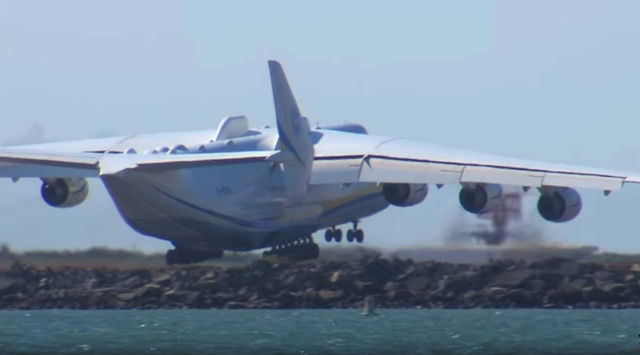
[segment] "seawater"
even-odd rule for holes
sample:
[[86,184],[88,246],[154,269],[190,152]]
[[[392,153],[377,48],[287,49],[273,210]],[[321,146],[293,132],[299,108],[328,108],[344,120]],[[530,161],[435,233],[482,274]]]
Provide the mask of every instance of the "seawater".
[[362,316],[360,310],[185,310],[103,311],[55,310],[33,311],[0,311],[0,354],[54,354],[58,353],[117,354],[129,353],[146,354],[283,354],[337,354],[437,353],[468,354],[525,353],[591,354],[638,353],[640,346],[640,310],[420,310],[416,309],[394,310],[378,309],[379,316]]

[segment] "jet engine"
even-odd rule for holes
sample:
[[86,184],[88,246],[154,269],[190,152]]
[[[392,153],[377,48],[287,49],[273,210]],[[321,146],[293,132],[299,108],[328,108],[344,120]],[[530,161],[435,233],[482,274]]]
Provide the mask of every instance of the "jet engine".
[[475,214],[479,214],[493,211],[493,209],[500,206],[500,199],[503,193],[502,186],[498,184],[471,184],[463,186],[460,192],[459,197],[460,203],[465,210]]
[[428,193],[428,185],[424,184],[391,183],[384,183],[382,191],[386,201],[393,205],[403,207],[411,206],[422,202],[426,197]]
[[571,188],[563,187],[553,187],[551,188],[543,188],[537,205],[538,211],[543,218],[549,221],[556,222],[566,222],[573,219],[579,214],[582,205],[580,196],[577,191]]
[[41,189],[41,194],[45,202],[49,205],[53,207],[63,208],[76,206],[84,201],[88,194],[88,184],[85,178],[57,178],[53,179],[43,179],[43,183]]

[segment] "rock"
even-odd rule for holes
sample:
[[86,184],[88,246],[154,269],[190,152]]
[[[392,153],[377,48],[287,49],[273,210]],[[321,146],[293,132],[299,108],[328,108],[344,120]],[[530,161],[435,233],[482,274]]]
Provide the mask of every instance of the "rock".
[[144,286],[143,287],[143,288],[137,291],[138,297],[149,298],[156,298],[162,296],[164,292],[161,286],[154,284],[148,284]]
[[204,291],[208,291],[218,289],[220,285],[219,286],[219,281],[215,280],[202,280],[204,281],[199,281],[196,283],[191,287],[190,288],[197,290]]
[[340,290],[336,291],[328,290],[322,290],[318,292],[318,296],[322,299],[327,302],[332,301],[343,298],[344,296],[344,292]]
[[[409,279],[405,283],[405,284],[408,290],[415,293],[420,292],[426,289],[430,284],[430,279],[427,277],[417,277]],[[442,285],[443,289],[446,286]]]
[[246,267],[227,269],[197,266],[186,268],[134,270],[75,268],[39,269],[16,262],[10,270],[0,271],[0,309],[15,308],[78,308],[87,309],[110,308],[312,308],[360,307],[364,295],[375,295],[383,307],[468,308],[473,307],[551,307],[556,308],[577,307],[640,307],[640,274],[626,266],[595,263],[579,263],[560,258],[528,264],[507,260],[498,260],[484,265],[468,265],[429,261],[417,263],[396,259],[390,261],[376,256],[348,262],[334,262],[300,263],[289,265],[272,265],[259,260]]
[[160,274],[153,277],[151,280],[153,283],[161,285],[168,284],[172,279],[172,274],[168,272],[164,272]]
[[128,292],[126,293],[121,293],[116,296],[118,300],[125,302],[128,302],[135,298],[137,296],[137,292]]
[[248,308],[247,304],[241,302],[229,301],[231,302],[227,302],[224,307],[226,309],[243,309]]
[[568,258],[560,257],[552,257],[547,259],[539,261],[532,262],[529,266],[529,268],[534,269],[552,270],[557,271],[560,266],[567,263],[574,263],[574,260]]
[[524,283],[523,288],[529,291],[536,293],[538,293],[542,291],[546,288],[546,284],[543,280],[539,279],[529,279]]
[[510,287],[517,287],[521,285],[531,277],[537,273],[533,270],[525,269],[521,269],[519,270],[515,270],[500,274],[493,280],[493,284],[497,286]]
[[144,284],[144,280],[138,276],[134,275],[130,277],[121,282],[120,285],[123,287],[131,289],[137,288],[143,285]]
[[579,290],[585,287],[590,286],[593,284],[589,279],[583,278],[582,277],[570,281],[567,283],[567,287],[572,289],[576,289]]
[[610,284],[606,284],[599,288],[606,292],[617,293],[621,293],[627,290],[627,289],[626,285],[619,283],[614,283]]
[[564,284],[565,280],[565,278],[562,274],[551,271],[547,271],[537,275],[540,280],[544,281],[545,287],[546,288],[548,289],[553,288],[557,288]]
[[335,271],[331,276],[329,279],[330,282],[335,283],[341,281],[341,279],[343,276],[341,271]]
[[562,263],[557,267],[556,271],[566,277],[578,275],[580,270],[580,265],[574,261],[572,261],[574,260]]
[[367,294],[376,293],[380,291],[380,286],[372,282],[369,282],[356,280],[354,283],[356,287],[361,294]]
[[494,296],[506,293],[506,289],[502,287],[491,287],[487,289],[486,290],[486,294],[490,296]]
[[16,280],[2,275],[0,275],[0,295],[4,293],[6,292],[4,291],[10,291],[11,289],[15,289],[19,284],[20,283]]
[[253,262],[250,266],[251,269],[255,271],[259,271],[265,273],[270,271],[271,269],[271,264],[270,264],[266,261],[260,259]]
[[550,290],[545,296],[544,299],[546,303],[551,303],[563,305],[574,305],[579,303],[583,301],[583,294],[580,289],[572,288],[561,288],[559,289]]
[[300,272],[296,272],[291,274],[284,279],[281,283],[284,288],[291,291],[298,291],[306,289],[305,284],[306,279],[307,281],[307,274]]

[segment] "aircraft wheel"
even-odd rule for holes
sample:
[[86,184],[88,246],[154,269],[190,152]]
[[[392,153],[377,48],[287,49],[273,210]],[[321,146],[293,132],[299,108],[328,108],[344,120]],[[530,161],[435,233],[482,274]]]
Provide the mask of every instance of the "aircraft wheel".
[[342,230],[340,229],[336,229],[334,232],[334,237],[335,241],[339,243],[340,242],[342,241]]
[[363,230],[359,229],[357,230],[356,230],[354,234],[355,234],[355,238],[358,243],[362,243],[364,240],[364,234]]
[[167,251],[165,257],[165,261],[167,265],[173,265],[179,263],[179,256],[176,250],[172,249]]
[[325,241],[327,242],[331,242],[332,238],[333,240],[334,235],[333,231],[331,229],[327,229],[325,233]]
[[351,229],[350,229],[347,231],[346,238],[349,243],[353,242],[355,238],[355,234],[357,234]]

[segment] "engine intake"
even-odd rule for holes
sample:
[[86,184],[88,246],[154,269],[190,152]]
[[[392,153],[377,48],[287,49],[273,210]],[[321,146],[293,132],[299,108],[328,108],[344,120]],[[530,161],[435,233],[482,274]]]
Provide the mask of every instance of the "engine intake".
[[582,205],[580,196],[577,191],[571,188],[561,187],[553,187],[551,188],[544,188],[538,202],[537,207],[540,214],[544,219],[553,222],[566,222],[572,220],[579,214]]
[[52,207],[62,208],[73,207],[83,202],[86,198],[88,194],[88,184],[85,178],[57,178],[44,180],[41,189],[41,194],[45,202]]
[[382,191],[385,198],[391,205],[402,207],[412,206],[421,202],[425,199],[428,193],[428,185],[424,184],[391,183],[384,183]]
[[489,212],[500,205],[500,197],[501,197],[503,191],[501,185],[495,184],[469,184],[471,185],[466,185],[460,190],[459,199],[460,203],[465,210],[472,213],[477,214]]

